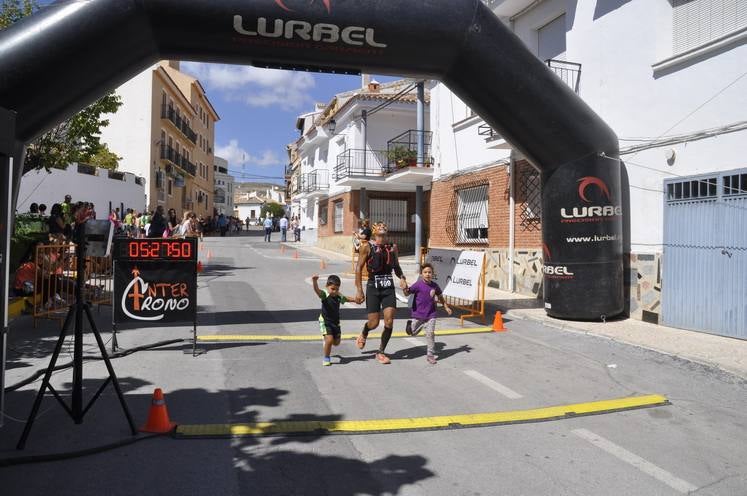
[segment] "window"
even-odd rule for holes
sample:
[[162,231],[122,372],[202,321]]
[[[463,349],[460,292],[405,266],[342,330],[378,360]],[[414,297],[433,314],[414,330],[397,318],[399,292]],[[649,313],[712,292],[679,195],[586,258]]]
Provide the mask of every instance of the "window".
[[326,163],[328,159],[328,149],[324,149],[319,151],[319,161],[324,162]]
[[739,174],[723,176],[723,191],[725,196],[739,195],[743,195],[747,194],[747,173],[743,174]]
[[169,196],[172,196],[173,189],[173,182],[171,178],[169,178],[167,192]]
[[344,227],[343,208],[343,201],[339,201],[334,204],[334,232],[339,233],[343,232]]
[[562,60],[565,58],[566,46],[566,21],[565,14],[564,14],[537,30],[538,38],[538,48],[537,54],[539,59],[543,61],[550,59],[558,59]]
[[747,27],[747,2],[740,0],[671,0],[673,8],[673,51],[675,55],[707,43],[741,29]]
[[160,143],[163,147],[164,146],[166,145],[166,134],[164,130],[161,130],[160,137]]
[[320,204],[319,209],[319,224],[322,225],[327,225],[328,221],[328,205],[329,204],[325,203],[324,204]]
[[372,222],[385,222],[391,232],[408,232],[408,222],[407,201],[403,200],[377,199],[371,198],[369,202],[370,218]]
[[480,186],[462,189],[457,191],[457,234],[458,232],[457,242],[464,243],[488,243],[488,185],[482,185]]
[[536,170],[529,166],[521,167],[517,175],[518,187],[518,197],[520,212],[520,224],[523,229],[529,231],[541,229],[541,179],[540,175]]
[[166,106],[167,104],[167,95],[165,91],[163,91],[162,94],[162,105]]
[[695,199],[706,198],[712,198],[717,197],[717,187],[718,181],[717,177],[711,177],[698,180],[686,180],[667,184],[667,200],[670,201]]

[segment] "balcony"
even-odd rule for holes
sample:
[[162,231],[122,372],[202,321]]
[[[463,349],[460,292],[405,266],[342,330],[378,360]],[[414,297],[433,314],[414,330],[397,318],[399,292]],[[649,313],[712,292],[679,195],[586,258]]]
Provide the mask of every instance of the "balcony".
[[166,105],[162,105],[162,109],[161,118],[169,121],[190,141],[195,145],[197,141],[197,134],[192,130],[187,121],[177,114],[173,107]]
[[302,174],[300,183],[299,192],[308,197],[322,196],[329,188],[329,172],[325,170],[319,170],[314,172]]
[[[429,167],[433,164],[433,160],[431,156],[432,132],[426,131],[409,130],[392,139],[387,144],[387,166],[390,172],[407,167],[416,167],[420,165]],[[423,157],[422,164],[418,164],[418,143],[422,136],[423,146]]]
[[355,188],[369,187],[373,188],[385,186],[388,191],[412,191],[413,186],[430,186],[434,170],[430,167],[410,167],[408,161],[401,167],[389,167],[389,153],[385,151],[350,149],[337,156],[337,164],[334,171],[334,179],[337,185]]
[[560,77],[575,93],[579,94],[581,71],[582,65],[579,63],[570,62],[561,60],[549,59],[545,61],[548,67]]
[[165,145],[161,145],[161,149],[160,158],[178,167],[191,176],[195,176],[197,171],[197,166],[189,161],[182,155],[174,150],[174,148]]

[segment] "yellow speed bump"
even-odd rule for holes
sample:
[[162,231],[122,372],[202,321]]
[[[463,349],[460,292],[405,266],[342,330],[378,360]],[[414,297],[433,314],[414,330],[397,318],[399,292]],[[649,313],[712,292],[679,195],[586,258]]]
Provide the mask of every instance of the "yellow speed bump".
[[[204,335],[196,337],[198,342],[255,342],[290,341],[294,342],[313,341],[318,341],[322,338],[320,334],[308,335],[258,335],[238,334],[230,335]],[[486,327],[479,327],[477,328],[467,328],[457,329],[437,330],[437,336],[444,336],[491,333],[493,329]],[[357,338],[359,334],[342,334],[342,340],[353,340]],[[391,337],[401,338],[409,337],[405,332],[394,332]],[[370,333],[367,339],[379,339],[381,335],[380,333]]]
[[284,435],[315,435],[385,433],[436,430],[492,426],[519,423],[526,423],[565,419],[575,417],[610,413],[633,409],[669,405],[667,398],[660,395],[647,395],[583,403],[514,411],[428,417],[367,420],[340,420],[280,421],[234,424],[180,425],[176,430],[176,438],[221,438]]

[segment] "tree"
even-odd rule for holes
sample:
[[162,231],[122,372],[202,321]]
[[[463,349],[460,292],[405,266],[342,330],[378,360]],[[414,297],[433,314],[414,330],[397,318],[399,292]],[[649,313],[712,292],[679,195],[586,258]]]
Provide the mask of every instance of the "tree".
[[91,156],[88,162],[90,164],[102,168],[113,170],[118,170],[119,162],[122,158],[109,150],[107,144],[102,144],[99,150],[95,154]]
[[262,207],[261,214],[261,218],[265,218],[269,215],[271,217],[275,217],[279,218],[285,216],[285,210],[282,204],[275,203],[267,203]]
[[[101,130],[109,124],[105,116],[116,112],[122,104],[120,97],[110,93],[33,141],[28,148],[23,173],[33,170],[44,169],[49,170],[53,168],[66,169],[71,162],[92,163],[95,157],[108,159],[111,164],[111,157],[107,157],[105,148],[100,141]],[[2,0],[0,7],[0,30],[35,12],[39,7],[36,0]]]

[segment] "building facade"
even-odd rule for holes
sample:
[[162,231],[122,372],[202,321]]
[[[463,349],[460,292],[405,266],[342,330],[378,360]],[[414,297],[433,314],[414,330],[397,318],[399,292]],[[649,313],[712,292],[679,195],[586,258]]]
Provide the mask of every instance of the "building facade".
[[214,192],[214,208],[216,216],[222,214],[231,216],[235,215],[234,195],[234,180],[233,176],[229,174],[228,167],[228,161],[220,157],[216,156],[214,160],[214,181],[215,185]]
[[110,124],[102,131],[102,141],[108,144],[110,150],[120,156],[120,170],[144,177],[146,181],[146,203],[135,208],[152,210],[160,205],[167,209],[174,208],[179,214],[188,210],[204,216],[212,216],[214,183],[213,174],[215,123],[220,119],[207,97],[204,89],[196,79],[180,71],[178,61],[161,61],[136,76],[115,91],[124,101],[118,112],[108,117]]
[[360,219],[367,218],[373,222],[384,221],[389,225],[390,235],[404,253],[413,252],[415,240],[415,190],[418,185],[424,188],[426,206],[432,177],[427,95],[425,101],[425,115],[426,129],[422,131],[426,155],[422,163],[417,163],[416,99],[414,81],[402,80],[382,85],[364,80],[364,87],[336,95],[331,102],[299,117],[296,125],[302,137],[292,146],[296,148],[290,166],[296,173],[296,193],[292,198],[293,211],[298,213],[302,228],[306,230],[318,229],[317,246],[347,254],[352,251],[351,236],[357,229]]
[[[747,140],[743,109],[747,108],[747,79],[743,77],[747,50],[747,4],[717,0],[544,0],[486,1],[528,47],[591,106],[619,135],[623,166],[630,186],[628,268],[630,316],[647,321],[728,334],[741,325],[747,329],[747,308],[737,295],[747,294],[745,279],[734,279],[746,265],[743,243],[728,226],[747,224],[744,208],[733,208],[747,195],[747,179],[740,144]],[[540,189],[539,173],[442,84],[432,87],[432,125],[434,132],[434,180],[431,222],[445,222],[441,229],[432,226],[431,246],[483,246],[491,253],[490,278],[493,285],[531,295],[541,295]],[[714,310],[699,312],[693,310],[704,300],[714,301]],[[701,313],[715,314],[710,320],[694,315]],[[726,289],[727,296],[715,296]]]

